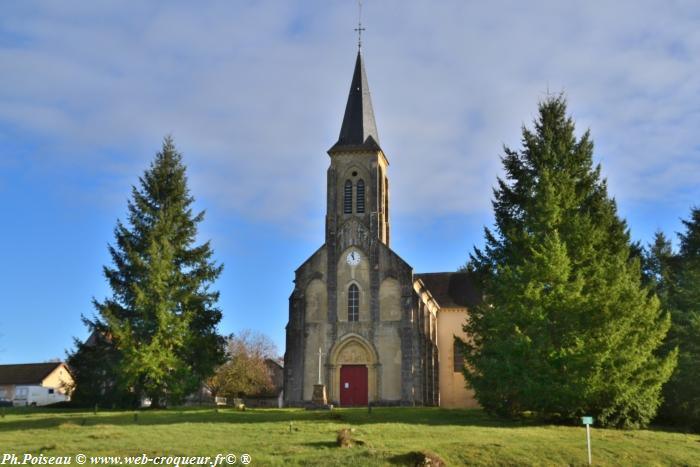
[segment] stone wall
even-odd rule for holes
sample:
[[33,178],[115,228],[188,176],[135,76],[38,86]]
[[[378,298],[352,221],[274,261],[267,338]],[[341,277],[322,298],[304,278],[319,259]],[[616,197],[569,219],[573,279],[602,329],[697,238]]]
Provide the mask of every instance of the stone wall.
[[454,352],[454,335],[464,339],[466,335],[462,328],[467,318],[467,308],[451,308],[449,309],[441,309],[438,313],[438,345],[441,364],[439,373],[440,379],[440,406],[450,408],[475,408],[480,406],[474,396],[473,390],[467,388],[463,373],[455,371]]

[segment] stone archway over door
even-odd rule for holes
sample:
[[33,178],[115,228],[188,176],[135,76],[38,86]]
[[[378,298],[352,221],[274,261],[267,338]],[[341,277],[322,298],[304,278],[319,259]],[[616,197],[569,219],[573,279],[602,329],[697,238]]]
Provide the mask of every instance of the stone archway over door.
[[331,400],[338,402],[341,406],[354,405],[365,405],[369,402],[377,400],[377,375],[378,361],[376,353],[371,345],[363,338],[355,334],[351,334],[342,337],[334,346],[331,352],[329,373],[330,377],[329,386]]

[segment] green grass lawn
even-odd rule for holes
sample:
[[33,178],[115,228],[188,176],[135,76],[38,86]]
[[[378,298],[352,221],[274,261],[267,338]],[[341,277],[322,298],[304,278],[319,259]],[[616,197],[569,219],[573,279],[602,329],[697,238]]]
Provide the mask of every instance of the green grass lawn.
[[[210,408],[138,412],[138,420],[129,411],[83,411],[50,409],[8,409],[0,420],[0,463],[4,453],[54,456],[73,455],[83,453],[87,455],[214,456],[219,453],[249,454],[252,459],[251,465],[411,465],[411,452],[430,451],[437,454],[449,465],[586,465],[585,428],[526,424],[495,419],[478,410],[449,410],[434,408],[375,408],[370,415],[366,409],[338,409],[331,411],[309,411],[293,409],[266,409],[239,411],[224,409],[217,412]],[[593,465],[633,466],[674,465],[700,466],[700,435],[665,431],[657,429],[634,431],[607,430],[592,428]],[[351,428],[358,444],[349,448],[336,447],[336,432],[343,428]]]

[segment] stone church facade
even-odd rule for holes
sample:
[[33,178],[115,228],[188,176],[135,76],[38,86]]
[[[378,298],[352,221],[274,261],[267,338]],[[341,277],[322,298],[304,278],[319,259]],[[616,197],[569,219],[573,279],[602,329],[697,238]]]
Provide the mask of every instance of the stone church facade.
[[284,397],[286,405],[301,406],[311,403],[314,384],[323,383],[327,389],[329,402],[341,406],[374,405],[440,405],[450,407],[476,406],[472,393],[466,389],[461,371],[462,359],[454,345],[454,335],[464,337],[462,327],[470,307],[478,301],[478,296],[466,273],[441,273],[415,274],[411,266],[390,248],[388,160],[380,146],[362,54],[358,53],[338,142],[329,150],[330,164],[327,173],[327,208],[324,244],[295,271],[294,291],[290,296],[286,343],[284,378]]

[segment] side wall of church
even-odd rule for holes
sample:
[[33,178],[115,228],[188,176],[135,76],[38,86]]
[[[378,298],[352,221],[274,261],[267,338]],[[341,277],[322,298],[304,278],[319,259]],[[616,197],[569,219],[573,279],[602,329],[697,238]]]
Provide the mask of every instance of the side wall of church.
[[414,364],[415,368],[414,387],[416,403],[427,405],[438,405],[440,401],[440,386],[439,373],[440,363],[438,351],[437,322],[437,314],[439,307],[421,280],[416,280],[413,285],[414,289],[414,319],[413,323],[415,339],[414,345],[415,351]]
[[378,248],[379,270],[377,285],[374,294],[377,310],[376,314],[375,337],[381,365],[381,398],[387,402],[395,402],[404,405],[413,405],[415,401],[414,381],[416,377],[412,361],[414,354],[416,338],[415,328],[413,324],[413,272],[411,267],[386,245],[380,243]]
[[401,287],[399,281],[393,277],[388,277],[381,281],[379,291],[380,313],[380,326],[376,337],[378,350],[383,360],[381,371],[383,386],[382,400],[401,400],[401,337],[400,333],[401,309]]
[[[327,347],[326,339],[327,323],[327,298],[326,283],[319,274],[318,267],[325,264],[312,264],[311,268],[316,268],[315,274],[311,274],[312,279],[305,288],[304,298],[305,320],[304,378],[303,393],[303,400],[311,399],[313,392],[313,384],[318,383],[318,357],[316,353],[317,349],[323,349]],[[325,260],[324,255],[320,255],[319,261]]]
[[[313,352],[306,349],[317,349],[326,345],[328,305],[326,287],[326,278],[327,252],[325,244],[311,256],[295,273],[295,287],[290,298],[289,319],[286,332],[284,395],[285,400],[291,403],[297,403],[312,398],[308,388],[318,381],[318,361],[313,359]],[[316,376],[312,376],[315,370]]]
[[480,407],[474,396],[474,391],[467,388],[463,374],[459,371],[455,371],[460,364],[455,365],[454,338],[456,336],[465,339],[466,335],[462,328],[467,318],[467,308],[449,308],[438,311],[438,344],[440,360],[440,406],[448,408],[475,408]]

